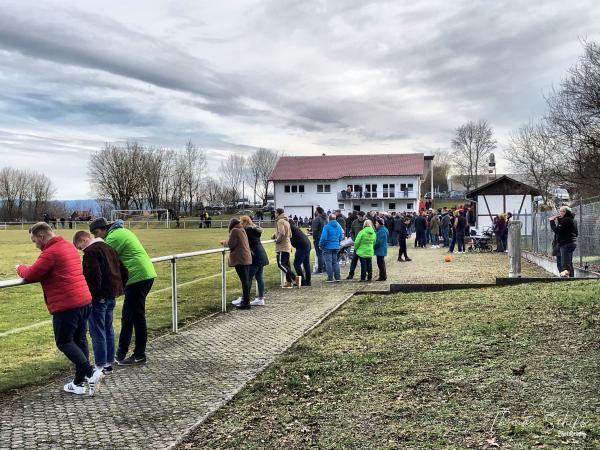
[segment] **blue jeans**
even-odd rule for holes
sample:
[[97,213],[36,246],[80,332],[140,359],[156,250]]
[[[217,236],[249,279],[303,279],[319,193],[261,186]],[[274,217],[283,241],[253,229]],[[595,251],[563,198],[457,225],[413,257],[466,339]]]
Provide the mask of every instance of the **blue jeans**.
[[337,280],[341,280],[340,269],[337,256],[339,249],[323,249],[324,261],[327,274],[327,279],[330,281],[334,279]]
[[438,234],[433,234],[432,232],[431,237],[431,241],[432,245],[436,245],[436,247],[439,243],[439,238]]
[[89,318],[89,327],[92,340],[92,346],[94,354],[95,365],[100,368],[112,364],[115,356],[115,342],[113,326],[113,314],[116,302],[114,298],[106,299],[104,303],[96,302],[92,302],[92,309]]
[[255,266],[251,265],[249,269],[249,282],[252,283],[252,279],[255,278],[257,286],[257,297],[262,298],[264,297],[265,286],[263,276],[263,266]]
[[442,227],[442,235],[444,244],[442,244],[446,247],[448,247],[450,244],[449,231],[450,231],[448,227],[444,227],[443,229]]
[[321,250],[321,249],[318,244],[319,244],[318,241],[314,241],[314,244],[317,261],[317,273],[322,273],[324,270],[324,263],[323,250]]

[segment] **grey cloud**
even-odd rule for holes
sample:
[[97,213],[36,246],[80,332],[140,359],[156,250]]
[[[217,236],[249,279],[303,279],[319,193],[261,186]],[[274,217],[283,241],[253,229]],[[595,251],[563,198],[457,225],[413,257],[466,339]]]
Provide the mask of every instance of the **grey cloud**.
[[46,11],[42,14],[34,15],[26,8],[5,10],[0,16],[0,46],[17,51],[29,56],[82,67],[96,69],[146,82],[157,86],[196,94],[208,99],[219,99],[235,103],[243,90],[233,79],[210,68],[208,62],[192,56],[147,35],[129,29],[117,22],[105,17],[71,9]]

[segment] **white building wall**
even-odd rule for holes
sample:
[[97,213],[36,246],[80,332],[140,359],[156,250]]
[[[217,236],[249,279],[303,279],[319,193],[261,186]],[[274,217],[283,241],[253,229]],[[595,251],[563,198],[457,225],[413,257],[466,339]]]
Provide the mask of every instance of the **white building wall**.
[[[504,208],[504,201],[502,195],[486,195],[484,200],[484,195],[478,195],[476,200],[478,207],[478,229],[484,229],[492,226],[494,217],[499,214],[507,212],[511,212],[515,220],[519,219],[523,224],[522,234],[530,235],[532,228],[531,213],[532,195],[527,195],[521,210],[521,216],[517,217],[523,199],[523,195],[506,195],[506,208]],[[486,199],[492,218],[488,213],[488,209],[486,206]]]
[[[406,211],[408,202],[413,204],[412,212],[417,210],[420,196],[420,177],[416,176],[410,177],[376,177],[353,177],[336,180],[322,180],[278,181],[274,183],[275,208],[284,208],[289,215],[300,215],[305,216],[308,207],[320,206],[327,210],[343,209],[347,214],[356,205],[360,205],[361,210],[388,210],[390,201],[396,205],[395,211]],[[390,198],[384,199],[380,198],[372,199],[367,198],[338,200],[338,194],[350,185],[365,185],[368,184],[376,184],[378,194],[383,193],[383,184],[395,184],[395,192],[400,193],[401,184],[413,184],[413,189],[408,198]],[[285,185],[304,186],[304,192],[285,192]],[[316,192],[318,184],[330,184],[331,192],[327,193]]]

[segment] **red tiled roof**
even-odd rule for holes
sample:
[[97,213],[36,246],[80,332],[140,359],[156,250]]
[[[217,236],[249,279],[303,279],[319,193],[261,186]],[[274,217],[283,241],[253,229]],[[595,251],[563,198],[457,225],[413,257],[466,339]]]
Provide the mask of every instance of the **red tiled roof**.
[[346,177],[379,176],[397,176],[424,175],[424,154],[418,153],[416,154],[383,154],[361,155],[317,156],[281,157],[269,178],[273,181],[300,180],[321,180],[338,179]]

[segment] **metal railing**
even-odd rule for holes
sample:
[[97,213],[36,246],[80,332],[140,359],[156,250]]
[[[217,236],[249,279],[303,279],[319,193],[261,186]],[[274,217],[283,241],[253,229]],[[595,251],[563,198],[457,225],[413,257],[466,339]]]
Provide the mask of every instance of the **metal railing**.
[[[231,250],[227,247],[162,256],[151,258],[152,263],[170,262],[171,266],[171,297],[172,319],[172,332],[178,333],[178,316],[177,293],[177,260],[212,254],[221,254],[221,312],[227,312],[227,285],[227,270],[226,253]],[[16,279],[0,281],[0,288],[6,288],[15,287],[28,284],[34,284],[20,278]],[[260,241],[264,244],[274,243],[274,240]]]

